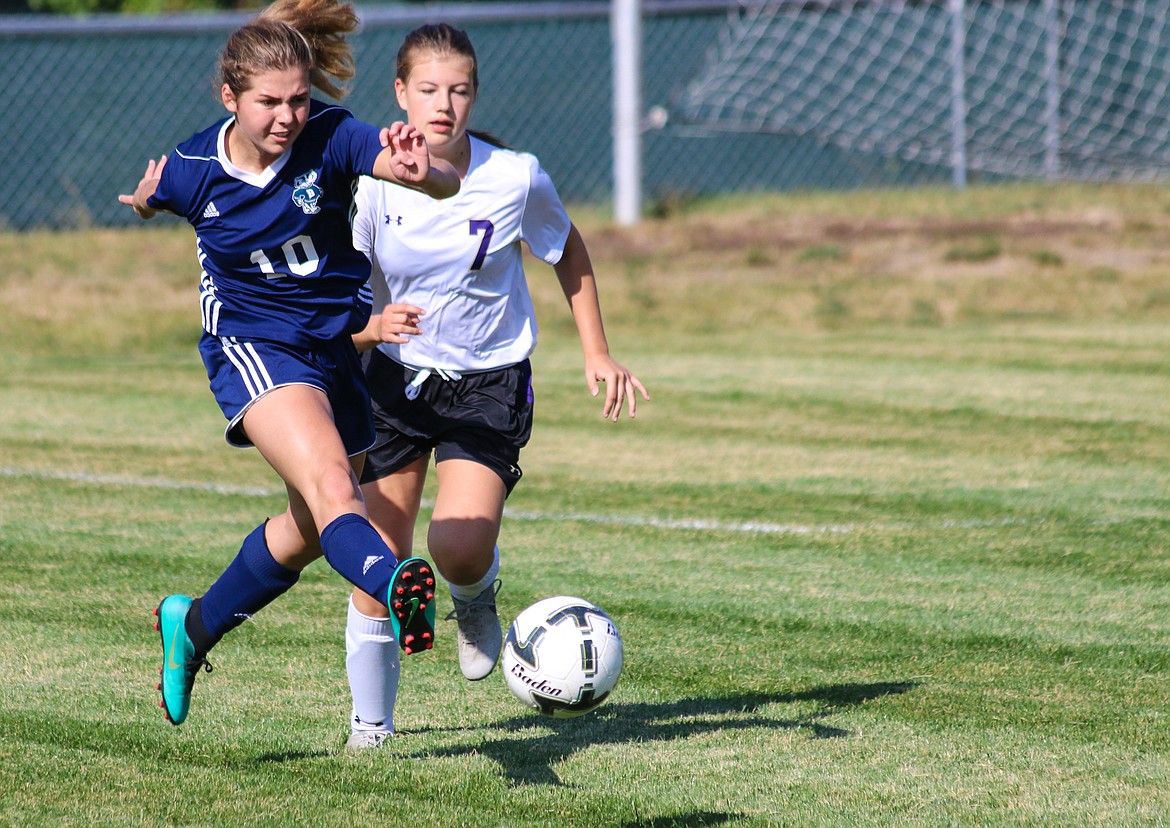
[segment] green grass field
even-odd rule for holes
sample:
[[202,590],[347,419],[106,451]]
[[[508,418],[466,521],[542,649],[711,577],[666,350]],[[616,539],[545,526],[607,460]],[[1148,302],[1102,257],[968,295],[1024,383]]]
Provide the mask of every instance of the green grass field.
[[229,450],[197,354],[193,238],[185,227],[0,237],[0,825],[402,826],[1122,826],[1170,824],[1170,296],[1170,194],[1155,188],[1041,188],[776,196],[701,203],[625,231],[587,214],[580,221],[599,270],[612,348],[653,393],[634,422],[606,423],[584,387],[577,343],[549,268],[530,269],[544,333],[536,358],[537,427],[504,527],[503,618],[550,594],[582,594],[612,614],[627,645],[624,675],[608,704],[581,720],[545,720],[519,706],[498,675],[474,685],[460,678],[449,624],[432,653],[406,658],[396,720],[403,735],[378,751],[346,752],[348,701],[342,636],[347,585],[323,564],[213,651],[214,673],[199,676],[188,723],[173,729],[156,706],[157,639],[149,612],[167,591],[201,592],[229,561],[246,531],[282,508],[276,478],[254,453]]

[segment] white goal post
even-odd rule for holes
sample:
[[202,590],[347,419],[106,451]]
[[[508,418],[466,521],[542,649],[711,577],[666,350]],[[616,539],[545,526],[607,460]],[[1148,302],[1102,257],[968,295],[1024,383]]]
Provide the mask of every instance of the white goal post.
[[642,147],[641,78],[642,9],[641,0],[612,0],[610,29],[613,48],[613,100],[614,211],[617,224],[628,226],[636,224],[641,217]]

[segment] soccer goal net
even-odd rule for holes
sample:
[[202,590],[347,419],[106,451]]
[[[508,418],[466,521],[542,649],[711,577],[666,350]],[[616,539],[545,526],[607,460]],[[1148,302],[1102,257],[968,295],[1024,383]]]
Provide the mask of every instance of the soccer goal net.
[[1170,3],[1162,0],[763,0],[743,3],[731,14],[699,73],[683,90],[672,108],[675,121],[698,127],[806,136],[841,148],[952,168],[959,184],[968,170],[1006,176],[1089,180],[1163,179],[1170,168]]

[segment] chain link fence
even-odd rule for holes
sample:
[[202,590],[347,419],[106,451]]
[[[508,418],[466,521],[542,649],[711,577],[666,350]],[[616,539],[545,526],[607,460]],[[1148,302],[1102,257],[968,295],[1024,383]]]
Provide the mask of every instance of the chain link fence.
[[[871,127],[850,138],[849,129],[876,117],[894,126],[907,115],[891,102],[934,107],[945,135],[954,111],[940,98],[938,70],[914,51],[947,38],[948,26],[911,31],[916,15],[928,23],[948,16],[922,10],[954,8],[961,0],[743,0],[643,0],[643,109],[648,115],[642,150],[646,213],[697,197],[735,191],[949,184],[953,177],[948,158],[892,150],[873,141]],[[225,114],[211,83],[217,54],[228,34],[248,17],[241,14],[196,14],[154,18],[115,16],[74,19],[0,17],[0,143],[7,197],[0,202],[0,230],[124,225],[136,220],[115,198],[135,186],[148,159],[170,152],[177,143]],[[380,125],[401,116],[391,96],[396,52],[405,33],[423,22],[447,20],[468,30],[480,59],[481,92],[471,124],[541,158],[567,203],[606,205],[613,195],[613,65],[609,2],[582,1],[556,3],[482,3],[358,8],[364,27],[353,38],[358,73],[345,104],[360,118]],[[1021,52],[1011,39],[1015,30],[1034,31],[1003,15],[1036,9],[1038,18],[1058,20],[1062,39],[1079,13],[1112,7],[1127,26],[1083,25],[1087,59],[1065,56],[1062,74],[1070,83],[1101,62],[1120,67],[1105,90],[1082,84],[1123,126],[1170,114],[1166,60],[1170,53],[1165,3],[1075,0],[967,0],[963,9],[969,32],[991,31],[967,44],[966,71],[988,99],[1007,98],[990,122],[1032,117],[1012,100],[1021,78],[1009,59]],[[904,68],[918,62],[931,77],[877,83],[878,60]],[[837,76],[815,72],[818,66],[839,66],[868,83],[841,88]],[[844,50],[867,44],[874,71],[860,71]],[[865,15],[883,25],[859,40],[842,40]],[[786,116],[785,102],[812,91],[811,106],[796,117]],[[853,107],[834,132],[816,106],[838,115],[837,104]],[[1170,157],[1170,139],[1155,131],[1153,158]],[[984,39],[997,44],[1004,61],[992,65],[983,58]],[[793,70],[812,73],[790,90]],[[1043,141],[1044,126],[1019,131]],[[1144,38],[1139,63],[1133,38]],[[711,81],[728,71],[735,83]],[[1033,48],[1043,48],[1044,38],[1032,34]],[[1010,21],[990,29],[984,19]],[[976,115],[983,103],[966,102]]]

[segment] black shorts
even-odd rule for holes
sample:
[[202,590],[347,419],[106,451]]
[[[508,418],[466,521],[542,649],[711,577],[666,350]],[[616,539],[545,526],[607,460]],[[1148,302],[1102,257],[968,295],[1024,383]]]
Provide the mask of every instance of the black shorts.
[[361,483],[379,480],[434,452],[436,463],[451,459],[468,459],[494,470],[504,483],[509,495],[522,475],[519,463],[520,452],[530,439],[533,416],[533,393],[529,360],[502,369],[466,374],[457,379],[445,379],[436,372],[423,382],[415,399],[408,399],[406,389],[419,373],[374,350],[366,358],[366,377],[371,399],[376,432],[374,446],[368,450]]

